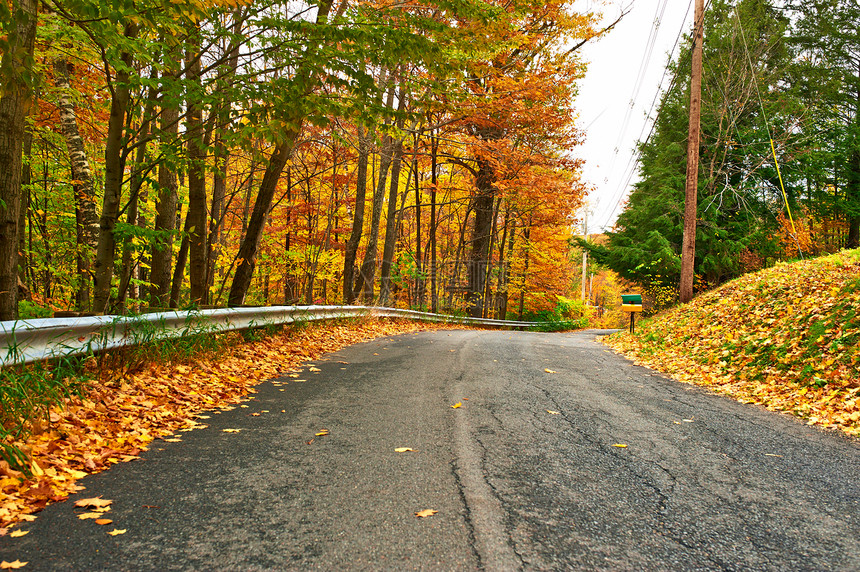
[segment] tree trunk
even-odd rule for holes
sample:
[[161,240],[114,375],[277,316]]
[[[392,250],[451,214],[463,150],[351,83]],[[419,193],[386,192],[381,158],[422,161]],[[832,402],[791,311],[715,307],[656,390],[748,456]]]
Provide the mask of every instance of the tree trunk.
[[190,236],[191,222],[188,215],[191,213],[186,213],[183,229],[183,234],[172,277],[169,304],[169,308],[178,308],[181,294],[181,288],[184,280],[185,270],[188,258],[190,243]]
[[397,234],[396,226],[397,210],[397,194],[402,163],[403,142],[400,140],[395,143],[391,169],[391,176],[388,203],[388,211],[386,221],[386,228],[380,272],[380,305],[387,306],[391,290],[390,275]]
[[76,209],[76,219],[77,264],[80,283],[76,297],[76,306],[79,311],[88,312],[90,305],[91,257],[98,244],[99,223],[96,210],[95,193],[92,174],[84,143],[78,128],[75,107],[70,95],[71,89],[68,63],[63,57],[54,61],[55,81],[58,91],[58,106],[60,118],[60,127],[66,142],[70,160]]
[[220,242],[224,213],[224,203],[226,195],[228,159],[228,150],[222,139],[218,137],[214,146],[214,157],[213,190],[206,246],[206,259],[207,263],[206,272],[206,299],[209,300],[209,293],[214,283],[214,278],[217,260],[220,255]]
[[851,138],[852,144],[848,168],[848,173],[846,189],[846,196],[848,204],[848,234],[845,247],[851,249],[860,247],[860,62],[858,62],[858,90],[855,96],[856,104],[854,114],[855,127]]
[[[147,101],[143,112],[137,145],[133,173],[131,180],[130,198],[127,209],[127,224],[145,228],[145,223],[139,209],[139,205],[142,201],[146,205],[146,197],[141,201],[144,179],[142,171],[147,157],[148,142],[151,130],[152,120],[155,104],[155,88],[151,87],[148,92]],[[126,297],[136,298],[136,289],[131,280],[135,277],[137,264],[132,259],[134,253],[129,240],[123,246],[122,252],[121,273],[116,306],[119,311],[126,312]],[[158,71],[153,67],[150,78],[154,82],[157,78]]]
[[493,168],[486,160],[478,159],[479,169],[476,184],[476,194],[472,201],[473,209],[475,213],[473,231],[471,237],[471,250],[468,265],[468,288],[467,301],[470,307],[470,316],[478,318],[482,316],[484,308],[484,292],[488,262],[493,215],[494,198],[495,194]]
[[416,252],[415,259],[416,269],[415,292],[415,301],[417,306],[423,310],[424,304],[426,285],[422,277],[423,263],[421,244],[422,239],[421,228],[421,202],[422,198],[421,194],[418,167],[418,135],[416,134],[413,144],[414,152],[412,162],[412,174],[414,178],[415,204],[416,230]]
[[[130,100],[128,84],[129,75],[127,70],[132,68],[132,54],[125,52],[120,56],[125,67],[116,72],[116,78],[113,84],[113,94],[109,119],[105,149],[105,172],[104,193],[101,216],[99,224],[99,237],[94,270],[94,283],[93,312],[102,313],[106,311],[110,297],[116,246],[114,230],[119,210],[123,178],[123,164],[121,155],[123,146],[123,132],[125,124],[125,116]],[[136,37],[138,32],[137,23],[127,23],[123,34],[130,39]]]
[[207,205],[205,167],[206,153],[203,143],[203,129],[202,110],[200,100],[203,96],[201,80],[200,45],[199,27],[195,25],[194,41],[186,56],[186,76],[192,87],[187,98],[187,150],[189,162],[188,175],[189,203],[186,226],[189,233],[188,237],[190,290],[190,305],[197,307],[208,303],[206,274],[207,262],[206,258],[207,250]]
[[285,133],[283,141],[276,148],[270,159],[262,180],[245,235],[241,243],[237,256],[238,264],[228,297],[228,305],[232,307],[242,305],[244,301],[252,280],[256,256],[267,216],[276,190],[278,181],[287,161],[292,154],[296,140],[300,132],[302,119],[297,118],[292,129]]
[[437,268],[437,264],[436,207],[437,191],[437,167],[438,139],[434,135],[431,139],[431,181],[430,204],[430,227],[429,231],[430,251],[430,270],[431,292],[431,312],[438,313]]
[[362,124],[357,124],[358,146],[358,158],[356,180],[356,196],[353,217],[352,231],[346,245],[343,275],[343,296],[346,304],[353,304],[356,297],[356,292],[353,285],[355,264],[359,244],[363,231],[365,204],[366,198],[367,176],[369,149],[368,141]]
[[[155,229],[158,235],[153,242],[151,251],[150,292],[149,307],[154,308],[166,308],[169,304],[171,285],[171,273],[173,257],[173,235],[175,227],[178,199],[177,193],[178,187],[175,166],[163,158],[158,169],[158,192],[156,206]],[[179,110],[176,102],[164,97],[161,111],[160,126],[160,147],[166,149],[177,144],[178,134]],[[166,55],[170,60],[167,64],[167,75],[174,76],[177,72],[179,65],[175,48],[168,51]]]
[[0,177],[0,320],[13,320],[17,318],[19,220],[21,202],[22,149],[25,132],[25,119],[32,106],[32,92],[17,70],[30,71],[30,63],[33,53],[37,19],[37,3],[33,0],[20,0],[20,19],[13,35],[7,37],[10,49],[3,52],[1,70],[16,70],[13,78],[4,78],[0,100]]
[[371,216],[371,226],[364,257],[358,278],[359,282],[356,290],[361,291],[365,303],[372,304],[374,296],[374,283],[376,275],[377,251],[382,209],[388,173],[392,160],[394,141],[392,137],[385,135],[382,147],[380,159],[379,175],[373,197]]

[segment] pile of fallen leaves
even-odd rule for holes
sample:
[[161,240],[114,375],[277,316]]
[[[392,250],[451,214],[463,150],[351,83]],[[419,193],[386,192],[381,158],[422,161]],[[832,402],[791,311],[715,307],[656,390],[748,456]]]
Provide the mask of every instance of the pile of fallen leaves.
[[134,460],[154,439],[201,427],[198,414],[207,410],[232,407],[254,390],[256,384],[294,369],[304,362],[352,344],[377,337],[424,329],[443,328],[447,326],[400,321],[370,320],[346,325],[329,324],[317,327],[292,328],[258,342],[240,343],[242,338],[236,333],[237,342],[227,355],[202,359],[186,364],[150,364],[134,373],[115,371],[103,372],[100,378],[87,385],[84,397],[74,397],[50,409],[49,420],[36,427],[25,441],[12,442],[30,457],[32,477],[10,468],[6,461],[0,461],[0,534],[7,534],[8,526],[18,521],[34,519],[33,513],[82,489],[75,481],[89,474],[101,471],[116,463]]
[[733,396],[741,401],[795,414],[813,424],[840,429],[850,434],[860,435],[860,249],[820,258],[777,266],[744,276],[696,298],[691,302],[638,324],[636,334],[620,333],[607,339],[607,344],[641,364],[670,374],[677,380],[704,386]]

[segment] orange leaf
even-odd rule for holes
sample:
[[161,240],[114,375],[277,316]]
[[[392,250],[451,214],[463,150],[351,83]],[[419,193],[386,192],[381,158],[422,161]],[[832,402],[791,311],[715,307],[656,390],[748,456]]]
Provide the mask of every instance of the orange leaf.
[[11,562],[4,561],[0,562],[0,569],[16,569],[24,567],[28,562],[22,562],[16,559],[15,561]]
[[449,406],[452,408],[457,409],[455,408],[459,408],[463,405],[462,404],[461,402],[457,402],[456,404]]
[[104,525],[111,524],[113,521],[111,519],[107,519],[101,518],[103,519],[98,519],[94,520],[95,523],[100,525]]
[[419,518],[425,518],[436,514],[439,512],[436,510],[430,509],[426,509],[415,513],[415,516]]

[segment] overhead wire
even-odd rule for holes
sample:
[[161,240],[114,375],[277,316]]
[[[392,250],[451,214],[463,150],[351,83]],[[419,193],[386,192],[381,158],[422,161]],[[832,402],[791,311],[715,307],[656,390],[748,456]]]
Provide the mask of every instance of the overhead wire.
[[[629,184],[641,154],[641,146],[637,145],[634,151],[630,156],[624,169],[622,179],[613,196],[612,202],[614,203],[612,210],[601,228],[605,231],[622,201],[623,195]],[[661,94],[671,91],[677,76],[677,69],[674,73],[668,89],[664,91],[662,87],[670,67],[666,64],[656,90],[638,138],[637,142],[642,141],[642,136],[655,108]],[[686,22],[694,0],[690,0],[681,25],[669,54],[669,62],[673,61],[674,55],[684,31]],[[646,145],[652,134],[656,123],[656,117],[651,123],[649,134],[644,143]],[[618,152],[620,141],[616,145],[613,161],[610,167],[611,172],[614,160]],[[638,89],[634,87],[634,93],[638,93]],[[626,132],[626,124],[622,128]]]

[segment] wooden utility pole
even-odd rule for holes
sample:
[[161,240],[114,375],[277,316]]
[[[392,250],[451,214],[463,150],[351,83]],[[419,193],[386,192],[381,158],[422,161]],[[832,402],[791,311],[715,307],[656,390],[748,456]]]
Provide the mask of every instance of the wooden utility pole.
[[684,230],[683,234],[680,285],[680,300],[683,304],[693,299],[693,288],[697,203],[701,100],[703,27],[704,0],[695,0],[695,25],[692,52],[692,64],[690,90],[690,100],[685,197]]
[[[586,299],[586,285],[587,263],[588,250],[583,249],[581,288],[581,298],[583,302],[587,304]],[[586,205],[583,223],[583,230],[584,240],[588,242],[588,229],[587,225],[588,215],[588,209]]]

